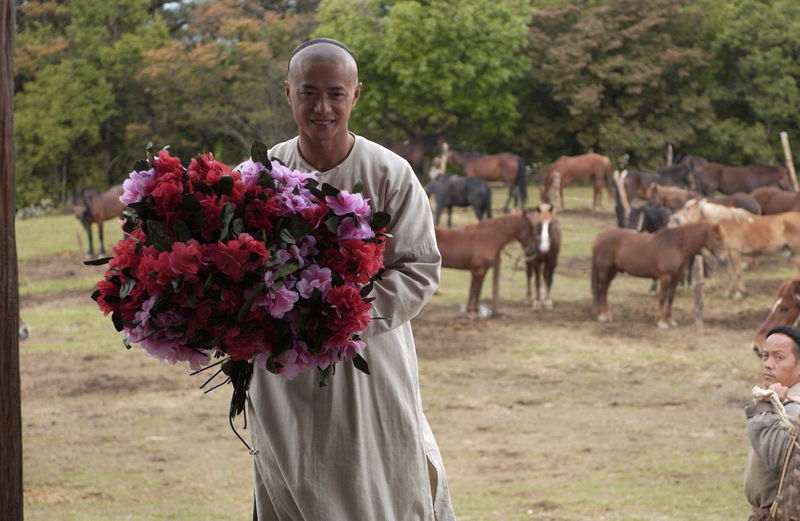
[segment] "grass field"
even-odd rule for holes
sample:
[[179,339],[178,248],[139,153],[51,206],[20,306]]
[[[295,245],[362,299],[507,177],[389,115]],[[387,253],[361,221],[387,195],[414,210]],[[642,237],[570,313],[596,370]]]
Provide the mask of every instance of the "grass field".
[[[469,278],[466,272],[444,269],[440,289],[414,323],[425,409],[444,457],[457,517],[462,521],[582,520],[717,521],[746,518],[749,509],[739,486],[746,450],[742,408],[759,376],[759,365],[749,346],[750,338],[771,305],[780,282],[793,276],[790,260],[780,254],[759,260],[745,275],[749,294],[737,303],[723,297],[727,275],[720,270],[706,283],[705,330],[699,334],[692,325],[693,291],[683,288],[676,297],[675,314],[680,326],[666,331],[655,328],[657,298],[648,294],[649,280],[620,276],[610,287],[610,304],[616,321],[602,324],[594,320],[589,289],[590,243],[596,233],[615,224],[608,200],[602,212],[591,212],[589,188],[568,188],[565,211],[559,215],[565,241],[553,289],[554,310],[534,311],[523,305],[525,278],[518,245],[508,246],[501,272],[501,316],[485,319],[470,318],[459,310],[466,301]],[[242,520],[251,518],[251,458],[229,429],[226,417],[228,394],[224,388],[203,396],[187,367],[158,364],[136,348],[126,352],[111,323],[88,298],[103,269],[84,266],[76,237],[82,231],[72,215],[17,221],[21,311],[33,334],[20,345],[22,379],[25,512],[27,521],[174,520]],[[469,211],[455,210],[454,221],[463,225],[475,219]],[[503,189],[494,190],[495,209],[506,199]],[[106,239],[117,240],[120,235],[107,226]],[[482,293],[488,303],[491,276]]]

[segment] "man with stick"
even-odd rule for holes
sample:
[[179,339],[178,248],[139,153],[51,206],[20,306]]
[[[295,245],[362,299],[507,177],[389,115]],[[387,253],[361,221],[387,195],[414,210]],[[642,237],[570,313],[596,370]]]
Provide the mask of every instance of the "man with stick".
[[300,45],[290,57],[285,94],[300,132],[297,137],[274,146],[268,153],[295,170],[318,171],[319,180],[341,189],[351,189],[359,182],[363,184],[363,193],[373,208],[391,214],[384,260],[386,269],[372,290],[374,321],[363,336],[371,375],[366,375],[342,363],[326,388],[318,387],[318,376],[312,371],[287,380],[257,369],[250,385],[252,434],[255,450],[255,501],[257,521],[449,521],[454,519],[440,453],[422,410],[416,354],[410,321],[422,308],[438,286],[441,257],[436,244],[429,202],[410,165],[396,154],[347,130],[349,116],[361,93],[356,58],[346,46],[332,39],[315,39]]

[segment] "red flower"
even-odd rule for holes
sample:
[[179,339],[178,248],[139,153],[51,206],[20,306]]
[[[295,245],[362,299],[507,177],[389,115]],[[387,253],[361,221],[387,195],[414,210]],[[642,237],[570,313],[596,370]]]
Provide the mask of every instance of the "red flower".
[[202,196],[198,197],[200,204],[202,217],[201,234],[204,239],[208,241],[212,241],[219,237],[220,229],[220,220],[223,204],[219,200],[217,196]]
[[311,225],[312,229],[317,229],[327,216],[329,212],[329,208],[327,204],[321,201],[320,203],[309,207],[301,211],[301,216]]
[[105,299],[110,296],[119,298],[120,285],[110,281],[110,280],[105,279],[97,282],[97,287],[100,292],[100,294],[96,300],[98,305],[105,315],[118,310],[119,306],[119,302],[110,302]]
[[169,173],[175,173],[183,175],[184,171],[179,158],[170,156],[169,150],[160,150],[157,157],[154,161],[154,165],[158,174],[161,175]]
[[183,184],[175,180],[164,180],[163,182],[159,181],[151,193],[154,201],[153,205],[156,214],[163,218],[170,224],[177,220],[177,216],[180,212],[180,204],[182,200],[184,189]]
[[341,241],[340,245],[342,252],[348,259],[350,263],[351,269],[344,273],[343,278],[350,282],[355,282],[361,284],[365,284],[380,270],[383,265],[383,259],[384,247],[383,243],[365,242],[355,239]]
[[142,282],[148,294],[152,296],[160,295],[165,291],[165,287],[170,284],[174,275],[170,266],[170,260],[168,252],[158,252],[153,246],[142,249],[142,254],[139,263],[136,268],[135,275],[136,279]]
[[254,232],[261,229],[265,230],[268,240],[273,229],[272,221],[273,215],[267,211],[265,202],[259,199],[253,199],[246,204],[244,208],[243,218],[245,229],[250,230]]
[[354,332],[363,331],[368,326],[372,319],[369,312],[372,307],[370,303],[365,302],[361,296],[358,288],[351,286],[341,286],[337,287],[332,287],[327,293],[325,298],[328,303],[334,307],[336,313],[329,321],[329,326],[333,332],[345,331]]
[[200,257],[200,244],[195,240],[190,240],[186,243],[178,242],[173,243],[169,258],[170,267],[174,275],[182,275],[192,277],[196,276],[200,269],[202,261]]
[[122,270],[128,268],[134,267],[138,265],[139,259],[136,251],[137,243],[135,239],[129,237],[120,241],[114,246],[113,251],[114,256],[109,262],[109,267],[113,269]]

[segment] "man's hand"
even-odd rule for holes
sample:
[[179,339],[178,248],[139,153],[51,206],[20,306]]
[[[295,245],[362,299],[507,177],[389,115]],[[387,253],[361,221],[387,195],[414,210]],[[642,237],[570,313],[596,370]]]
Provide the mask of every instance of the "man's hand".
[[778,397],[781,402],[785,401],[788,395],[789,388],[779,383],[774,383],[769,386],[769,389],[774,391]]

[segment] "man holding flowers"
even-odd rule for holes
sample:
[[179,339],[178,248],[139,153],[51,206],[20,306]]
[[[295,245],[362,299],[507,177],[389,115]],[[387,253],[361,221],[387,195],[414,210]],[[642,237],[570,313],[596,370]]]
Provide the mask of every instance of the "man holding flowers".
[[[436,244],[428,199],[408,163],[388,150],[347,130],[349,116],[361,93],[356,58],[341,42],[320,38],[300,45],[290,57],[285,92],[300,135],[273,147],[268,153],[294,170],[316,171],[320,181],[346,190],[362,184],[362,195],[372,209],[390,214],[384,256],[385,270],[371,292],[374,319],[363,335],[370,374],[364,374],[349,364],[339,364],[327,387],[320,388],[316,371],[298,371],[294,379],[280,378],[261,368],[255,369],[250,386],[250,411],[254,457],[255,515],[259,521],[448,521],[454,518],[441,456],[422,409],[414,341],[410,322],[438,287],[441,258]],[[350,259],[328,258],[327,266],[351,265],[349,276],[358,282],[376,260],[374,252],[357,250]],[[328,197],[327,203],[337,214],[366,212],[362,199],[343,193],[338,198]],[[301,293],[329,287],[330,281],[322,269],[305,274],[297,286]],[[343,309],[357,304],[353,288],[344,286],[328,298]],[[352,218],[338,232],[358,240],[373,232]],[[283,368],[302,367],[302,347],[285,352],[296,360],[280,360]],[[270,304],[290,309],[292,304],[278,293]],[[364,350],[364,343],[352,342],[352,350]],[[245,165],[239,165],[243,177],[247,175]],[[366,250],[375,243],[360,242]],[[290,207],[295,201],[280,202]]]

